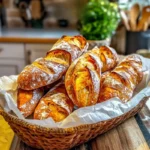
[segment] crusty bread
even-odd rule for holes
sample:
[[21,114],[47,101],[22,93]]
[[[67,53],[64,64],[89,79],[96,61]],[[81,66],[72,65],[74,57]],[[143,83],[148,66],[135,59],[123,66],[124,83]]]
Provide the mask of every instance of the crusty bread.
[[102,73],[106,71],[108,71],[112,69],[118,64],[119,58],[117,53],[112,47],[106,46],[102,46],[98,48],[94,48],[91,52],[93,54],[99,57],[102,64],[102,68],[100,69],[102,69]]
[[136,87],[141,81],[143,76],[142,67],[142,62],[139,55],[131,55],[129,56],[128,56],[123,60],[121,62],[115,69],[111,71],[106,74],[102,75],[101,85],[100,94],[98,102],[102,102],[111,98],[116,97],[117,97],[124,102],[126,102],[132,97],[134,90]]
[[94,48],[94,49],[84,54],[78,59],[74,62],[72,63],[67,72],[65,78],[65,84],[67,91],[68,94],[70,98],[76,106],[81,107],[93,105],[97,103],[99,95],[100,90],[100,86],[101,72],[107,71],[114,68],[117,64],[118,62],[118,58],[117,54],[114,49],[111,48],[107,46],[103,46],[99,48]]
[[64,75],[62,78],[58,80],[53,83],[43,87],[44,91],[44,95],[49,91],[55,87],[57,85],[63,82],[64,82]]
[[20,74],[18,78],[18,87],[25,90],[33,90],[50,84],[58,80],[64,75],[72,61],[73,61],[78,57],[85,51],[86,51],[88,47],[88,43],[86,41],[84,37],[80,36],[68,37],[70,36],[64,36],[57,42],[56,42],[50,51],[48,51],[46,56],[44,58],[40,58],[36,60],[30,65],[26,66],[22,72]]
[[29,91],[28,91],[20,89],[18,89],[17,104],[18,109],[19,109],[24,116],[25,117],[27,117],[33,113],[35,108],[37,105],[42,96],[43,96],[44,92],[43,88],[38,89]]
[[56,42],[48,53],[53,50],[57,49],[61,49],[66,51],[70,53],[71,54],[71,58],[72,62],[77,58],[83,54],[83,53],[87,51],[89,45],[84,37],[80,35],[76,35],[78,36],[62,36],[62,38],[61,38]]
[[42,98],[39,103],[34,112],[34,119],[38,119],[40,120],[45,119],[51,117],[57,122],[61,121],[69,115],[73,110],[73,104],[72,102],[67,95],[64,84],[60,84],[60,85],[55,87],[55,88],[51,90],[43,97]]

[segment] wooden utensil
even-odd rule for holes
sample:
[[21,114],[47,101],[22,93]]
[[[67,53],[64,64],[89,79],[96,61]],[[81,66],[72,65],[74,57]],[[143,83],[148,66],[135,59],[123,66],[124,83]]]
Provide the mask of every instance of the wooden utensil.
[[126,14],[122,9],[120,12],[120,14],[122,19],[127,30],[131,30],[130,29],[128,18]]
[[143,7],[142,12],[142,14],[141,18],[138,23],[137,27],[137,31],[142,31],[145,27],[144,26],[145,22],[148,22],[149,21],[150,13],[150,6],[147,6]]
[[146,31],[148,28],[148,24],[149,26],[148,22],[145,22],[143,27],[143,31]]
[[144,26],[144,31],[148,30],[148,29],[150,25],[150,15],[148,19],[145,23]]
[[130,17],[129,22],[131,30],[132,31],[136,31],[137,21],[137,19],[139,15],[140,11],[140,7],[138,3],[134,4],[131,8],[129,12],[129,19]]
[[36,19],[34,20],[39,19],[40,19],[42,15],[41,12],[41,7],[40,0],[32,0],[30,4],[31,11],[32,19]]

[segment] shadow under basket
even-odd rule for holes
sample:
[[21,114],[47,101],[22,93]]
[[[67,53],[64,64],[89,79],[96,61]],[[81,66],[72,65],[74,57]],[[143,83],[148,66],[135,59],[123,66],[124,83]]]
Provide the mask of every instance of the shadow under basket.
[[90,140],[103,133],[115,127],[127,119],[135,115],[144,105],[147,99],[148,98],[145,98],[134,108],[128,112],[118,117],[109,120],[103,121],[93,124],[82,125],[80,126],[68,128],[62,129],[64,128],[49,128],[31,124],[12,115],[8,113],[1,109],[0,108],[0,113],[5,119],[13,130],[23,142],[32,147],[40,149],[49,150],[66,150],[78,145],[79,145]]

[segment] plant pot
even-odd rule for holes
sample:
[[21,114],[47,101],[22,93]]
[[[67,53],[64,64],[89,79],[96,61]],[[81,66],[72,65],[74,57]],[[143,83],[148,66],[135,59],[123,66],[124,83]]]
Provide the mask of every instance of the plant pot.
[[108,38],[104,40],[90,40],[88,41],[89,45],[88,51],[89,50],[90,50],[97,46],[97,47],[104,46],[109,46],[111,42],[111,38]]

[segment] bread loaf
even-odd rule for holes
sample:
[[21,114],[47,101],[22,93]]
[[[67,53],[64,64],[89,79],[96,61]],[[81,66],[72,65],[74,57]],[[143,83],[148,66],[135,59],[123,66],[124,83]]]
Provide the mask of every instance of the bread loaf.
[[124,102],[127,102],[132,97],[134,90],[136,87],[141,81],[143,76],[142,67],[142,62],[139,55],[131,55],[129,56],[128,56],[123,60],[121,62],[114,70],[109,72],[106,74],[102,75],[101,85],[100,94],[98,102],[102,102],[111,98],[116,97],[117,97]]
[[93,105],[97,103],[99,95],[100,90],[100,86],[101,72],[107,71],[114,68],[117,64],[118,62],[118,58],[117,54],[114,49],[111,48],[107,46],[103,46],[99,48],[94,48],[94,49],[88,52],[83,55],[78,59],[72,63],[67,72],[65,78],[65,84],[67,91],[68,94],[70,98],[76,106],[81,107]]
[[25,117],[27,117],[32,114],[42,96],[43,96],[44,92],[43,88],[39,89],[28,91],[20,89],[18,89],[17,104],[18,109],[19,109],[24,116]]
[[84,37],[80,36],[68,37],[70,36],[64,36],[57,42],[56,42],[50,51],[49,50],[47,54],[44,58],[40,58],[36,60],[30,65],[26,66],[22,72],[20,74],[18,78],[18,87],[25,90],[33,90],[50,84],[56,81],[62,77],[64,75],[72,61],[73,61],[78,57],[85,51],[86,51],[88,47],[88,43],[86,41]]
[[61,121],[69,115],[73,110],[73,106],[72,102],[67,95],[64,84],[60,84],[60,85],[51,90],[43,97],[42,98],[39,103],[34,112],[34,119],[38,119],[40,120],[45,119],[51,117],[57,122]]

